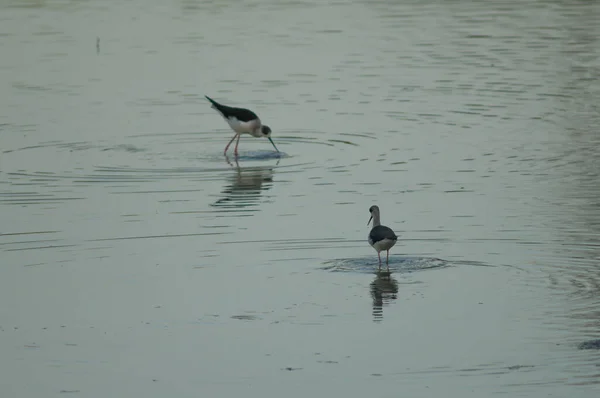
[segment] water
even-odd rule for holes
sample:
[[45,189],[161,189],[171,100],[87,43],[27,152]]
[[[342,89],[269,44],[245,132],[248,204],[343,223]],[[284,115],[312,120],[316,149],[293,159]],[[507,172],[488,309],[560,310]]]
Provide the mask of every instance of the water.
[[[600,388],[600,266],[600,83],[600,5],[588,1],[430,2],[341,1],[333,3],[256,0],[244,2],[84,2],[7,0],[0,3],[0,259],[0,395],[8,397],[57,396],[275,396],[482,397],[495,395],[596,397]],[[206,94],[228,105],[249,106],[269,125],[282,156],[274,156],[268,140],[242,137],[239,160],[221,154],[232,133],[204,98]],[[377,203],[384,222],[402,238],[391,251],[390,272],[377,272],[377,253],[366,243],[368,208]]]

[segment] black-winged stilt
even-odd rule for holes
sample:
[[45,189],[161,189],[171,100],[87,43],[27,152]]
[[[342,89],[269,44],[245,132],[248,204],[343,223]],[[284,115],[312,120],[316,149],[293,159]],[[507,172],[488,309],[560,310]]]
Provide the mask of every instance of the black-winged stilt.
[[238,153],[238,146],[241,135],[245,133],[253,136],[254,137],[267,137],[278,153],[279,152],[271,138],[271,130],[269,126],[262,124],[258,116],[250,110],[243,108],[230,107],[220,104],[209,97],[205,96],[211,103],[213,108],[219,112],[227,122],[235,134],[225,148],[224,155],[233,141],[237,137],[234,153],[237,157]]
[[393,230],[386,226],[381,225],[380,220],[380,212],[378,206],[374,205],[369,208],[371,215],[367,225],[373,220],[373,227],[370,232],[368,238],[369,244],[377,251],[379,260],[379,268],[381,268],[381,264],[380,251],[386,250],[387,254],[386,263],[389,272],[389,250],[397,243],[397,237],[393,231]]

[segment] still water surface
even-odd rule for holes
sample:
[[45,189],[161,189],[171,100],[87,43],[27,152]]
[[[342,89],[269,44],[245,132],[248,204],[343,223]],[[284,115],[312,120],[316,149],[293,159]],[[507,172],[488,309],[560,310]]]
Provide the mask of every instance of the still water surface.
[[[332,3],[264,0],[242,1],[105,2],[0,0],[0,352],[0,394],[4,397],[65,396],[268,396],[485,397],[494,395],[595,397],[600,392],[600,156],[600,5],[589,1],[340,1]],[[221,155],[233,132],[203,98],[206,94],[228,105],[251,107],[270,127],[282,157],[274,157],[269,141],[243,136],[238,159]],[[391,250],[390,275],[376,272],[378,256],[366,241],[370,205],[380,206],[383,224],[392,227],[402,240]]]

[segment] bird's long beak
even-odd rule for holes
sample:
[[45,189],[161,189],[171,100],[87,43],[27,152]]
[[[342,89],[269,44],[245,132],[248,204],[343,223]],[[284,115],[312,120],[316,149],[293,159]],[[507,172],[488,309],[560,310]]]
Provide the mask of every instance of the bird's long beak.
[[372,214],[368,221],[367,225],[369,225],[369,224],[371,221],[373,217]]
[[270,138],[272,137],[267,137],[278,153],[279,151],[275,145],[272,139]]

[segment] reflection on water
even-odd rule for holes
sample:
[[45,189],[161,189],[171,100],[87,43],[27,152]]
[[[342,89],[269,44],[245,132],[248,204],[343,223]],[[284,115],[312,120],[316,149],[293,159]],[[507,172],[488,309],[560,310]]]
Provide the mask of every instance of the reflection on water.
[[234,168],[234,172],[231,176],[227,177],[227,184],[220,194],[225,196],[217,200],[212,206],[227,209],[238,209],[256,206],[260,200],[262,192],[270,189],[273,183],[274,168],[279,164],[279,159],[274,166],[257,166],[241,167],[236,157],[233,164],[227,157],[227,162]]
[[376,272],[376,278],[370,283],[370,291],[373,302],[373,317],[374,322],[381,322],[383,319],[383,307],[388,305],[393,301],[397,299],[398,287],[398,281],[392,276],[390,272],[384,271]]

